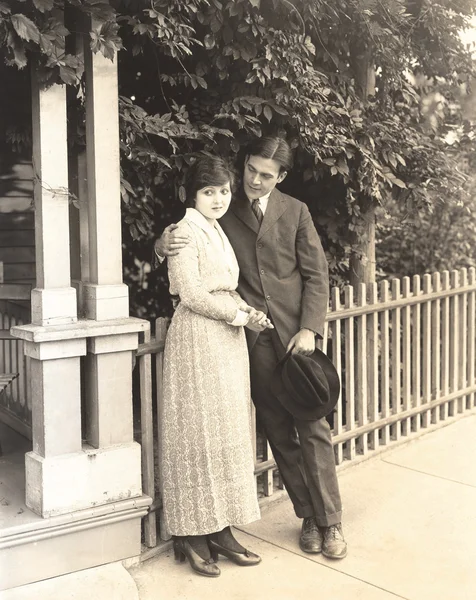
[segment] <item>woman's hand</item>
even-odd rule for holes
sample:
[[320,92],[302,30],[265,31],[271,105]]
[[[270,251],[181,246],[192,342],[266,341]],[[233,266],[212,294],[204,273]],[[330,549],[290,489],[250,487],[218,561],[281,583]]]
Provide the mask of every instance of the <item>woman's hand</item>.
[[244,310],[249,313],[249,318],[248,322],[246,326],[254,331],[260,332],[267,328],[271,329],[275,328],[264,312],[256,310],[252,307],[248,307]]
[[180,250],[186,246],[190,241],[190,237],[176,224],[172,224],[165,228],[161,236],[155,242],[154,247],[155,253],[162,257],[174,256],[179,254]]

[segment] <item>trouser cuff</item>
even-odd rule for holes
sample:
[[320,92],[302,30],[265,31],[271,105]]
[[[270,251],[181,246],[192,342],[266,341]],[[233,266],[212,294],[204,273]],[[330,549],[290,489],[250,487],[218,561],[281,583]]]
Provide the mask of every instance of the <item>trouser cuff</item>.
[[316,516],[316,521],[318,526],[323,527],[327,527],[341,523],[342,517],[342,511],[340,511],[330,515]]

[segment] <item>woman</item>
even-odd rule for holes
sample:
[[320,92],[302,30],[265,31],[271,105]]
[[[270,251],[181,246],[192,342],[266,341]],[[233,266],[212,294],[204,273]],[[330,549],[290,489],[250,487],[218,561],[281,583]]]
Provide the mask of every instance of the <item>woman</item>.
[[160,422],[160,459],[162,494],[166,527],[174,537],[175,558],[183,561],[187,558],[194,570],[203,575],[216,577],[221,573],[215,561],[220,553],[243,567],[258,564],[261,558],[241,546],[233,536],[230,526],[247,524],[260,518],[253,472],[254,461],[251,441],[249,363],[243,326],[259,323],[272,327],[264,314],[248,306],[236,292],[239,270],[232,247],[217,221],[227,210],[231,200],[232,172],[221,158],[205,155],[190,168],[186,187],[188,208],[180,226],[187,231],[191,241],[179,254],[168,258],[170,290],[179,300],[167,334],[164,356],[164,391]]

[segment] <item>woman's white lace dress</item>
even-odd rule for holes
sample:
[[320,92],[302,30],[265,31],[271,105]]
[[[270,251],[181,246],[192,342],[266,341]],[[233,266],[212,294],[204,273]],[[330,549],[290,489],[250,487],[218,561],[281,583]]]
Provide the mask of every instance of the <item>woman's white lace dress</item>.
[[200,535],[218,531],[229,525],[244,525],[260,518],[257,500],[251,437],[249,363],[248,354],[243,327],[231,325],[237,315],[237,309],[247,305],[236,292],[239,271],[235,255],[227,238],[218,224],[214,227],[195,209],[188,209],[181,226],[188,230],[192,241],[177,255],[168,259],[170,291],[180,299],[167,334],[164,358],[164,390],[159,421],[161,487],[166,527],[171,535]]

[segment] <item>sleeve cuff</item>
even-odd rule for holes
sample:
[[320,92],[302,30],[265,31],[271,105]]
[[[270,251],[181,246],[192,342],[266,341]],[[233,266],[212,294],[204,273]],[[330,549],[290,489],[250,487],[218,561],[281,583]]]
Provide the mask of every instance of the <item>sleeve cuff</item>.
[[165,257],[159,254],[155,248],[154,251],[156,257],[160,264],[161,264],[165,261]]
[[238,308],[235,318],[232,322],[228,322],[228,324],[232,325],[237,327],[244,326],[248,323],[249,315],[248,313],[239,309]]
[[304,327],[301,327],[301,329],[309,329],[307,330],[312,331],[317,339],[323,339],[323,336],[318,332],[312,329]]

